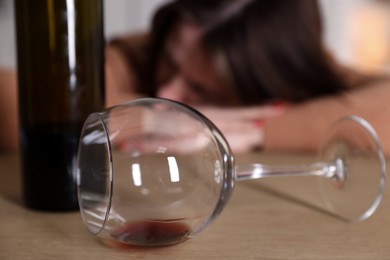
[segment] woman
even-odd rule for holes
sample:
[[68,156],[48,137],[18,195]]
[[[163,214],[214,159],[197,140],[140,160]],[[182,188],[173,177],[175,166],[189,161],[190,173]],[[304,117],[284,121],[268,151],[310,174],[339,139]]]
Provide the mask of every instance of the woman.
[[[321,22],[317,2],[308,0],[290,1],[223,0],[211,1],[178,0],[162,8],[155,16],[151,35],[149,72],[146,77],[135,64],[134,53],[126,51],[130,43],[117,40],[110,45],[125,51],[128,55],[127,60],[140,77],[141,83],[135,90],[143,94],[159,96],[181,76],[184,82],[180,86],[188,91],[203,92],[214,95],[209,96],[199,93],[199,99],[182,97],[184,102],[196,104],[204,103],[230,105],[257,105],[276,100],[302,101],[314,97],[337,93],[346,88],[346,83],[328,58],[321,41]],[[210,82],[198,82],[185,74],[201,69],[201,77]],[[220,92],[211,93],[217,88]],[[210,100],[204,98],[215,98]]]
[[326,52],[321,40],[321,19],[316,0],[296,0],[292,1],[278,0],[177,0],[160,9],[155,15],[150,36],[115,40],[107,47],[106,66],[107,107],[140,96],[153,96],[173,99],[194,106],[215,122],[225,135],[235,152],[245,152],[257,147],[288,150],[316,150],[325,131],[336,119],[348,114],[355,114],[365,117],[377,129],[386,152],[390,155],[390,139],[387,134],[390,130],[385,121],[390,117],[390,106],[384,106],[390,98],[390,88],[386,88],[387,78],[368,79],[336,64]]
[[[313,150],[317,149],[325,130],[337,119],[348,114],[355,114],[363,116],[371,122],[380,134],[385,150],[390,152],[390,141],[387,134],[388,128],[384,117],[389,115],[390,111],[383,105],[390,96],[389,91],[386,87],[387,79],[380,77],[372,78],[364,77],[342,67],[333,61],[323,46],[321,19],[317,2],[312,0],[287,1],[283,0],[220,0],[214,1],[198,0],[177,0],[159,10],[154,17],[151,35],[143,47],[150,56],[136,57],[136,50],[143,39],[119,39],[112,42],[108,50],[108,69],[114,76],[108,77],[107,87],[121,88],[107,93],[122,93],[125,88],[129,96],[120,95],[124,100],[132,98],[134,94],[163,97],[183,102],[196,107],[214,121],[224,133],[235,151],[247,151],[254,147],[290,150]],[[138,78],[130,78],[131,72],[123,73],[124,67],[137,72]],[[110,56],[122,59],[122,63],[110,60]],[[120,80],[113,84],[109,78]],[[129,93],[129,86],[133,87]]]

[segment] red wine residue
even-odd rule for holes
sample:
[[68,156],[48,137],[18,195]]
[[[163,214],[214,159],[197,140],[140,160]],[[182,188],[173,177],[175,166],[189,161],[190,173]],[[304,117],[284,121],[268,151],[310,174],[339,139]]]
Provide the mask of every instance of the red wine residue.
[[116,240],[126,244],[144,246],[158,246],[171,245],[179,243],[187,239],[190,232],[190,228],[186,224],[182,223],[166,221],[139,221],[137,222],[129,223],[124,225],[112,233],[111,236]]

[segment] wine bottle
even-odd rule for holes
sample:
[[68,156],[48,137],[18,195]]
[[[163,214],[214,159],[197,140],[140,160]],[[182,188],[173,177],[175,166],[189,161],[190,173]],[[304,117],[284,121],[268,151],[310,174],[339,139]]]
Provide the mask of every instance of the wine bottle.
[[15,16],[17,47],[17,59],[19,94],[19,106],[22,172],[22,182],[23,198],[27,207],[38,210],[52,211],[78,210],[76,174],[76,163],[78,143],[82,125],[87,116],[92,112],[102,110],[104,105],[104,60],[103,5],[101,0],[15,0]]

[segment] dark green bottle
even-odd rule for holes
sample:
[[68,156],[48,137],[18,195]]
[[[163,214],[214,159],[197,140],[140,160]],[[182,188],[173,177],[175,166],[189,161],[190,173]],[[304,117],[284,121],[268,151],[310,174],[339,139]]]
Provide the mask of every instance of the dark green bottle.
[[23,189],[23,196],[26,206],[33,209],[51,211],[78,210],[76,174],[76,163],[78,142],[83,122],[91,112],[102,110],[104,105],[104,60],[103,7],[102,0],[15,0],[15,18],[16,24],[19,95],[20,131],[21,144]]

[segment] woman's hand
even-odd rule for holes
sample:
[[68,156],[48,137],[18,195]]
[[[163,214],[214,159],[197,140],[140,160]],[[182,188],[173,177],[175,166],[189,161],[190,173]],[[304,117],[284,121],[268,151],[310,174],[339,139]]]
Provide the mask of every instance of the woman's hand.
[[229,108],[213,107],[195,107],[199,111],[212,121],[221,131],[227,140],[234,153],[242,153],[257,149],[262,147],[264,139],[264,131],[263,129],[265,121],[268,119],[277,117],[285,113],[287,106],[283,103],[274,103],[276,104],[262,106]]

